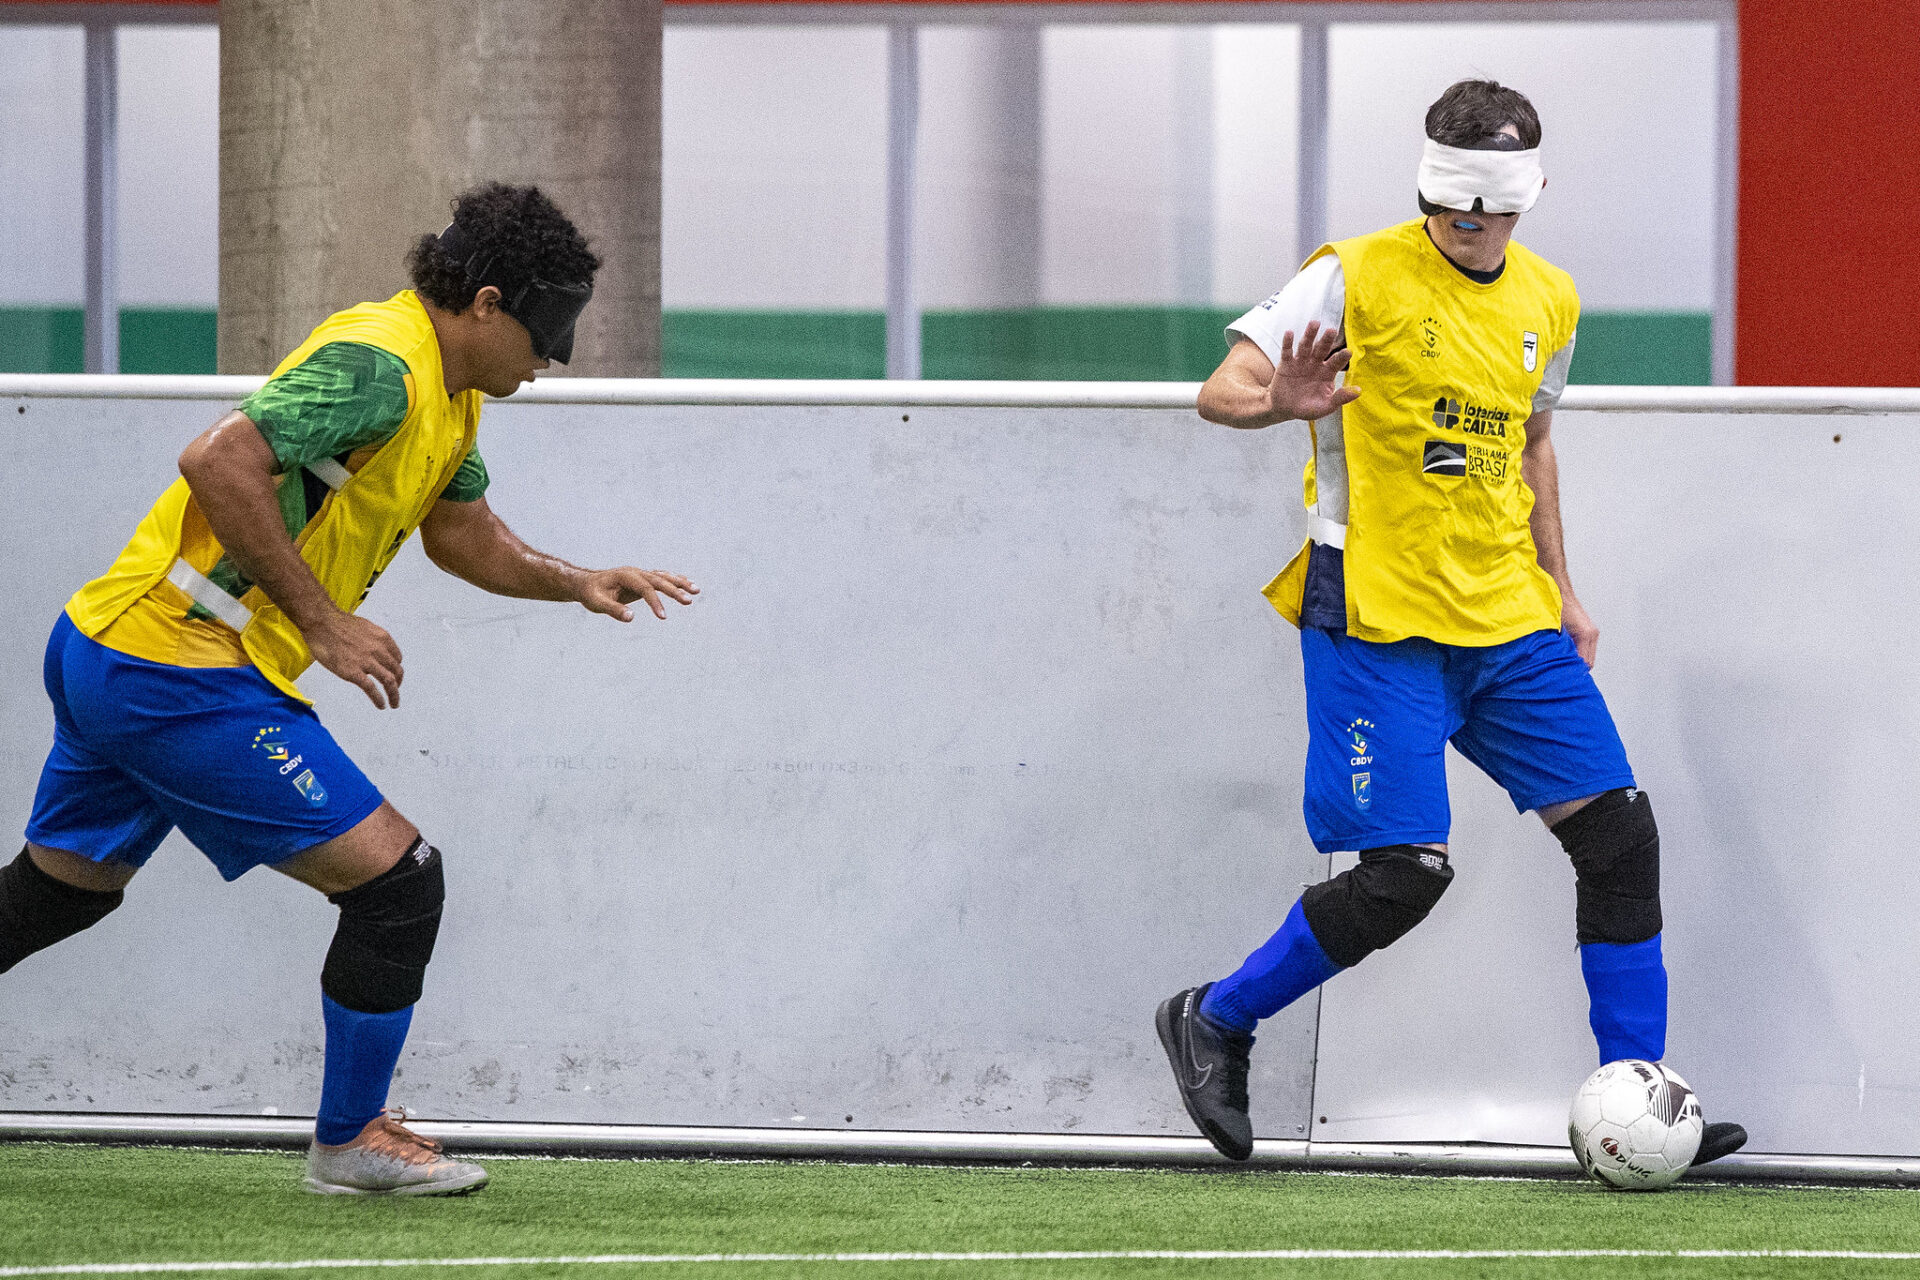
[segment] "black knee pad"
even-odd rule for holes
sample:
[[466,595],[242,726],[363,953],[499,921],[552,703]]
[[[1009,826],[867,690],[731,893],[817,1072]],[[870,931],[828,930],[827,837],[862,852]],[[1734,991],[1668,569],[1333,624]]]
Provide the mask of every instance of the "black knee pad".
[[34,862],[25,846],[17,858],[0,870],[0,973],[6,972],[27,956],[90,927],[120,906],[124,899],[124,890],[94,891],[69,885],[44,872]]
[[1424,919],[1444,893],[1454,874],[1444,852],[1411,845],[1394,845],[1361,852],[1358,866],[1306,890],[1301,897],[1302,911],[1316,939],[1331,960],[1345,968],[1357,963],[1373,951],[1393,943]]
[[1646,792],[1634,788],[1606,792],[1551,828],[1571,858],[1576,874],[1576,935],[1579,942],[1626,944],[1647,941],[1662,931],[1659,883],[1659,835]]
[[417,1003],[436,939],[445,897],[442,859],[437,849],[418,838],[396,865],[370,882],[327,899],[340,908],[340,920],[322,971],[322,990],[331,1000],[352,1011],[376,1014],[395,1012]]

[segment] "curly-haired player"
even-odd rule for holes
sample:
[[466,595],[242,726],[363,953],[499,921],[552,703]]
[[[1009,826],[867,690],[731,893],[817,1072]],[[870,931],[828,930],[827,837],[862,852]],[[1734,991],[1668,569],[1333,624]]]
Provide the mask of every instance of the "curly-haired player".
[[435,565],[497,595],[565,601],[629,622],[637,599],[665,618],[664,598],[688,605],[698,588],[681,576],[630,567],[586,571],[528,548],[488,507],[486,470],[475,444],[483,393],[507,396],[555,360],[566,362],[599,262],[575,227],[538,188],[487,184],[458,198],[450,226],[415,243],[406,260],[416,288],[329,316],[258,391],[184,449],[179,472],[109,570],[74,595],[53,628],[44,668],[57,726],[19,858],[0,869],[0,970],[103,919],[167,833],[176,826],[231,880],[262,864],[322,891],[341,913],[321,975],[325,1071],[305,1186],[318,1193],[428,1195],[474,1191],[488,1176],[477,1165],[448,1159],[386,1111],[386,1096],[439,928],[444,895],[442,854],[381,795],[334,741],[293,683],[313,661],[364,691],[377,709],[399,705],[402,653],[389,633],[354,612],[416,527]]

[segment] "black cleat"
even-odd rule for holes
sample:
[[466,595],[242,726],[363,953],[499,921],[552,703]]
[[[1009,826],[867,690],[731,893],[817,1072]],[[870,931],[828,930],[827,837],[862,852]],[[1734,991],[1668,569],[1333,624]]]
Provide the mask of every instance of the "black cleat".
[[1205,1137],[1227,1158],[1238,1161],[1249,1159],[1253,1151],[1253,1133],[1248,1111],[1247,1079],[1252,1036],[1239,1034],[1201,1017],[1199,1008],[1211,984],[1177,993],[1159,1006],[1155,1020],[1157,1033],[1169,1058],[1186,1111]]
[[1698,1167],[1726,1156],[1742,1148],[1748,1141],[1747,1131],[1740,1125],[1728,1121],[1705,1124],[1697,1152],[1689,1167]]

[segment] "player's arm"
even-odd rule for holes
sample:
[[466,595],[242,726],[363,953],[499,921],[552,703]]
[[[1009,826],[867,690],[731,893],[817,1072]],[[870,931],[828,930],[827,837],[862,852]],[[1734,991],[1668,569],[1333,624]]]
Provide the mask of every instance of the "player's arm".
[[1559,505],[1557,461],[1551,435],[1553,410],[1536,410],[1525,423],[1526,441],[1521,460],[1521,476],[1535,497],[1529,522],[1539,564],[1557,583],[1563,600],[1563,629],[1570,635],[1584,661],[1591,667],[1596,659],[1599,631],[1576,596],[1567,570]]
[[1196,409],[1206,420],[1246,430],[1296,419],[1311,421],[1325,417],[1361,394],[1357,388],[1336,385],[1350,358],[1341,336],[1346,306],[1345,273],[1337,254],[1323,254],[1305,266],[1278,292],[1228,326],[1227,334],[1235,340],[1225,359],[1203,386]]
[[420,528],[426,553],[437,567],[493,594],[528,599],[578,602],[589,610],[629,622],[634,615],[627,605],[643,599],[657,618],[666,618],[662,596],[686,606],[699,589],[681,575],[626,567],[590,571],[533,549],[520,539],[490,507],[483,495],[467,500],[439,499]]
[[1311,421],[1325,416],[1361,395],[1359,388],[1338,386],[1336,377],[1347,367],[1350,357],[1337,327],[1322,328],[1318,321],[1309,321],[1298,340],[1290,329],[1283,334],[1278,362],[1271,361],[1256,343],[1242,336],[1201,390],[1197,406],[1200,416],[1209,421],[1242,429],[1260,428],[1295,419]]
[[397,706],[403,670],[400,648],[384,628],[338,609],[297,551],[281,514],[274,477],[280,468],[273,449],[248,415],[234,410],[189,444],[178,460],[180,470],[212,532],[245,577],[261,588],[298,628],[317,661],[334,674],[364,690],[376,707]]

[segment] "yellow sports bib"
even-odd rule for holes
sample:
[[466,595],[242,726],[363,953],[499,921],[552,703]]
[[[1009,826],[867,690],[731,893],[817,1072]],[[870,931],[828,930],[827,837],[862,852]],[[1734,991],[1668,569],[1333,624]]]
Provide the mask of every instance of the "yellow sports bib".
[[[1534,496],[1519,474],[1531,404],[1549,358],[1567,343],[1577,324],[1579,301],[1570,277],[1516,242],[1509,244],[1501,278],[1483,286],[1462,275],[1433,245],[1420,218],[1372,234],[1324,246],[1312,258],[1337,253],[1346,283],[1345,337],[1352,356],[1346,379],[1362,393],[1340,411],[1347,491],[1344,557],[1348,635],[1383,644],[1417,636],[1452,645],[1491,646],[1561,624],[1560,591],[1538,564],[1529,524]],[[1298,626],[1308,562],[1306,547],[1263,592],[1278,611]],[[1311,463],[1304,482],[1309,507],[1322,498]]]
[[[428,513],[474,444],[481,404],[478,390],[447,396],[437,337],[422,303],[410,289],[384,302],[364,304],[330,316],[275,371],[275,376],[297,366],[321,346],[337,341],[380,347],[400,358],[408,368],[409,411],[394,435],[377,449],[357,454],[346,462],[347,478],[323,502],[294,544],[335,605],[351,613]],[[153,618],[183,619],[194,601],[167,577],[179,560],[203,576],[225,555],[183,478],[162,494],[110,570],[72,596],[66,611],[81,632],[141,657],[178,664],[177,658],[142,652],[140,642],[158,624],[143,618],[144,631],[103,633],[138,603],[147,602]],[[256,585],[238,601],[252,612],[238,633],[229,632],[244,658],[287,694],[307,702],[293,683],[313,661],[304,639],[292,621]],[[194,665],[219,665],[216,642],[202,639],[179,649]],[[202,622],[202,632],[225,626]]]

